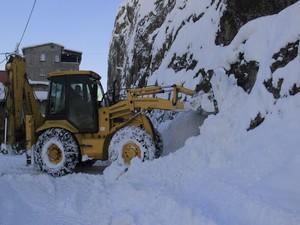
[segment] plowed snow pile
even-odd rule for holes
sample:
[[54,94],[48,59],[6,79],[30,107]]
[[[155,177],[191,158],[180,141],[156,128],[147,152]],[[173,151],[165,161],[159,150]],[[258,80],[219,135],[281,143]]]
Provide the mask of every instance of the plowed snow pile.
[[[283,21],[292,14],[295,21],[299,22],[300,3],[299,2],[278,15],[253,21],[239,33],[232,45],[221,49],[217,56],[231,56],[239,47],[245,50],[245,57],[252,57],[261,63],[256,84],[249,95],[243,89],[237,86],[235,77],[226,75],[223,69],[219,69],[211,80],[219,109],[219,114],[208,116],[201,125],[202,120],[197,115],[190,112],[189,117],[182,113],[174,121],[161,124],[158,128],[162,133],[166,143],[165,156],[155,160],[144,162],[134,159],[128,171],[123,173],[124,169],[115,163],[104,170],[103,174],[76,173],[58,178],[54,178],[40,173],[31,167],[25,167],[25,156],[0,155],[0,224],[45,225],[57,224],[84,225],[100,224],[127,225],[131,224],[140,225],[166,224],[179,225],[214,225],[300,225],[300,152],[299,148],[300,132],[300,95],[288,96],[275,101],[272,94],[267,91],[262,82],[268,76],[272,54],[262,47],[258,53],[254,51],[255,43],[267,43],[268,33],[272,31],[272,40],[278,39],[273,48],[279,48],[284,43],[288,43],[288,34],[295,36],[300,34],[300,26],[286,27],[287,32],[275,32],[276,27],[285,27],[287,23]],[[300,87],[300,57],[299,52],[297,57],[278,72],[275,77],[289,77],[283,82],[282,92],[288,92],[290,86],[297,82]],[[265,119],[262,124],[253,130],[247,131],[250,122],[259,111]],[[260,31],[253,30],[259,24],[265,24]],[[173,77],[166,81],[167,84],[175,81]],[[208,49],[213,51],[212,45]]]
[[[223,115],[211,116],[207,118],[200,130],[201,135],[189,138],[183,148],[151,162],[142,162],[135,160],[127,172],[122,174],[123,169],[114,163],[105,170],[103,175],[97,175],[82,173],[72,174],[59,178],[55,178],[42,174],[30,167],[25,167],[25,156],[10,156],[0,155],[0,224],[109,224],[229,224],[259,224],[298,225],[300,220],[300,153],[298,147],[300,128],[299,130],[300,96],[295,96],[292,102],[287,101],[280,104],[280,108],[275,108],[263,124],[254,131],[247,132],[241,129],[241,121]],[[179,138],[179,130],[190,129],[181,123],[181,127],[171,130],[160,127],[161,131],[175,133],[172,138]],[[236,93],[237,98],[232,99],[231,104],[235,104],[240,94]],[[234,108],[231,113],[238,117]]]

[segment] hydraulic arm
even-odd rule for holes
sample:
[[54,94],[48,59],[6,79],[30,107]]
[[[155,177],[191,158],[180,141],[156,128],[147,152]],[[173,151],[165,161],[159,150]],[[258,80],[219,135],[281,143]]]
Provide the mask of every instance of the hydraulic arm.
[[[29,135],[25,129],[25,120],[26,116],[32,118],[30,119],[32,126],[33,131],[43,123],[44,119],[39,109],[39,104],[36,99],[33,91],[26,76],[26,72],[25,61],[23,57],[17,55],[11,56],[11,57],[6,65],[6,70],[8,74],[8,82],[6,86],[6,116],[8,119],[8,126],[7,139],[8,143],[12,146],[20,145],[25,139],[25,135]],[[34,135],[29,138],[34,140]],[[29,137],[26,137],[27,142]]]
[[[193,90],[185,88],[181,86],[175,85],[166,87],[156,86],[152,86],[143,88],[129,89],[127,91],[127,99],[116,104],[110,107],[109,110],[112,117],[119,117],[121,113],[132,112],[139,110],[151,110],[155,109],[170,110],[179,110],[184,109],[185,101],[179,101],[179,94],[182,93],[186,95],[192,96],[196,93]],[[170,100],[161,98],[153,97],[158,94],[162,94],[163,93],[172,93],[172,99]]]

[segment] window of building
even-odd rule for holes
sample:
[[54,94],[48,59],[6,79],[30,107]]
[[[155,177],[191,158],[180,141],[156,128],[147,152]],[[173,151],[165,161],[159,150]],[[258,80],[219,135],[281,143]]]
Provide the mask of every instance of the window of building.
[[44,68],[40,68],[40,76],[46,76]]
[[54,62],[56,62],[56,63],[60,62],[60,58],[59,55],[55,55],[54,58]]
[[41,53],[40,56],[40,61],[42,61],[42,62],[46,61],[46,57],[45,53]]

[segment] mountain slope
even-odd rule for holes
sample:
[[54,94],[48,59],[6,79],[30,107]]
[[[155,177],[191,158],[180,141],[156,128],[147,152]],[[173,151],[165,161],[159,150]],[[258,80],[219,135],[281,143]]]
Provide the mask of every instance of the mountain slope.
[[[300,1],[280,1],[287,6],[279,6],[268,14],[263,11],[260,16],[250,15],[237,25],[241,26],[228,34],[222,34],[226,20],[222,17],[229,11],[231,1],[181,1],[158,1],[151,3],[144,1],[126,1],[115,23],[124,29],[115,29],[110,56],[116,57],[113,46],[117,45],[128,53],[119,63],[118,71],[111,70],[110,82],[116,77],[121,79],[120,87],[140,86],[156,84],[165,85],[176,83],[191,88],[197,88],[205,92],[212,92],[218,105],[219,111],[218,115],[210,115],[199,129],[200,135],[188,139],[183,147],[172,154],[148,164],[134,164],[125,176],[129,183],[135,182],[135,186],[140,186],[141,179],[144,187],[156,184],[161,196],[171,196],[188,207],[191,217],[202,215],[213,223],[220,224],[298,224],[300,220],[299,196],[300,180],[299,153],[297,145],[300,135],[298,126],[300,81],[299,77],[300,65],[299,43],[300,29],[298,25],[300,8]],[[183,126],[171,130],[163,124],[158,129],[171,140],[175,140],[188,128]],[[158,27],[153,28],[152,21],[157,21]],[[197,224],[198,218],[189,224]],[[145,205],[145,211],[150,209]],[[161,10],[165,7],[167,12]]]

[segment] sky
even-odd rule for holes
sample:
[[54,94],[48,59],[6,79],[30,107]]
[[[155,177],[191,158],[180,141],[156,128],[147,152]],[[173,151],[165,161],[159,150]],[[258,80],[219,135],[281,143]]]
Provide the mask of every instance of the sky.
[[[92,70],[98,73],[102,78],[102,83],[106,88],[107,76],[107,65],[109,46],[114,23],[118,10],[119,6],[125,0],[111,0],[107,1],[101,0],[50,0],[37,0],[29,23],[26,31],[19,48],[21,54],[24,47],[52,42],[62,45],[67,49],[79,51],[83,53],[80,69],[85,70]],[[1,13],[0,16],[0,53],[12,52],[21,38],[32,8],[34,0],[19,1],[13,0],[0,0]],[[0,70],[5,70],[5,62],[0,64]],[[0,56],[0,63],[6,58],[2,53]]]

